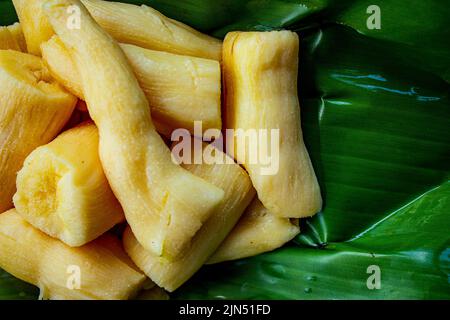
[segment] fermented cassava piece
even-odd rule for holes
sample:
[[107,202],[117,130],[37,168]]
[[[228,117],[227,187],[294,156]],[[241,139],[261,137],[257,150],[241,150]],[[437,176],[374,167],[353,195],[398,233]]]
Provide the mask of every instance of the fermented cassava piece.
[[[135,238],[130,228],[125,231],[123,240],[125,250],[138,267],[146,273],[157,284],[169,291],[173,291],[186,281],[206,262],[208,258],[217,248],[234,226],[254,196],[255,191],[247,174],[240,166],[230,160],[231,164],[193,164],[183,165],[192,173],[204,179],[225,190],[225,196],[223,201],[193,238],[190,246],[183,254],[181,258],[173,261],[169,261],[163,257],[159,257],[144,249]],[[221,151],[215,149],[217,153],[224,155]]]
[[28,52],[35,55],[40,55],[40,47],[41,43],[47,41],[54,33],[48,21],[43,12],[42,5],[46,0],[12,0],[18,17],[21,24],[23,33],[25,38]]
[[292,219],[280,217],[273,214],[268,211],[256,197],[246,210],[237,224],[208,261],[208,264],[216,263],[229,260],[234,260],[257,255],[266,252],[279,248],[292,239],[300,232],[298,224],[298,219]]
[[70,55],[57,35],[54,35],[51,39],[41,44],[42,57],[52,76],[70,92],[79,98],[83,100],[84,98],[82,86],[82,82],[78,73],[77,68]]
[[221,58],[221,41],[201,33],[182,23],[166,17],[154,9],[144,5],[139,6],[130,4],[115,2],[95,0],[82,0],[83,3],[100,26],[104,29],[119,42],[131,44],[150,49],[203,58],[218,60]]
[[[201,121],[203,129],[216,128],[221,130],[221,82],[220,65],[218,61],[178,55],[164,52],[149,50],[132,45],[121,44],[121,46],[130,63],[135,75],[149,102],[152,118],[157,121],[157,128],[159,132],[168,133],[177,128],[186,128],[193,133],[194,121]],[[42,56],[53,76],[57,79],[71,92],[80,98],[84,99],[81,86],[81,80],[73,61],[59,38],[55,36],[47,42],[42,44]]]
[[26,45],[24,37],[19,23],[14,23],[13,25],[7,26],[0,26],[0,49],[4,50],[9,49],[19,51],[26,52]]
[[28,154],[37,147],[48,142],[56,136],[70,117],[76,103],[77,99],[59,86],[50,75],[44,66],[40,58],[16,51],[8,50],[0,50],[0,187],[0,213],[12,207],[12,198],[15,191],[16,174]]
[[[320,210],[322,202],[319,186],[308,153],[304,144],[301,128],[299,100],[297,94],[297,82],[299,42],[297,34],[289,31],[275,31],[271,32],[232,32],[227,35],[224,42],[223,57],[223,65],[226,90],[226,128],[243,129],[242,133],[235,136],[234,142],[236,159],[245,166],[257,191],[259,199],[270,212],[281,217],[297,218],[311,216]],[[259,157],[262,151],[268,151],[263,139],[242,145],[244,133],[249,130],[262,130],[279,129],[279,155],[278,171],[264,173],[265,166]],[[245,155],[238,149],[245,150]]]
[[[120,42],[137,45],[144,48],[209,59],[221,60],[221,41],[207,35],[203,34],[184,24],[166,17],[155,9],[144,5],[140,6],[130,4],[106,1],[92,0],[83,0],[84,4],[103,29]],[[52,37],[54,32],[42,8],[46,0],[13,0],[16,11],[22,25],[29,53],[40,55],[40,45]],[[67,7],[67,13],[66,26],[70,25],[73,29],[77,28],[78,8],[74,7]]]
[[[172,161],[170,151],[156,131],[150,115],[149,105],[121,48],[90,16],[79,0],[49,0],[44,7],[52,25],[68,50],[76,65],[82,81],[83,92],[91,116],[98,128],[100,140],[99,149],[101,162],[109,182],[124,210],[126,218],[138,240],[146,249],[158,255],[173,259],[182,253],[194,235],[222,201],[224,194],[223,190],[183,169]],[[72,5],[80,6],[81,29],[66,29],[67,8]]]
[[34,226],[51,236],[59,239],[70,246],[80,246],[96,238],[124,219],[122,208],[110,188],[103,171],[98,154],[98,131],[93,123],[85,123],[63,133],[51,142],[34,150],[25,160],[23,168],[17,174],[17,191],[14,197],[14,205],[21,216]]
[[14,208],[0,215],[0,267],[17,278],[40,287],[41,297],[45,299],[126,299],[134,296],[147,282],[146,277],[139,272],[123,251],[120,242],[114,237],[110,235],[105,235],[86,245],[78,248],[72,248],[34,228],[29,224],[17,213]]

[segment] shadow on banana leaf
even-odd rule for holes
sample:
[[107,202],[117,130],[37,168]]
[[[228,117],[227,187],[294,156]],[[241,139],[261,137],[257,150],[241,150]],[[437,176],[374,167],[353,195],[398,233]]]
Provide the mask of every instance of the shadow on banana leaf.
[[388,299],[450,299],[450,267],[450,242],[448,237],[450,204],[450,181],[436,188],[431,190],[379,222],[350,241],[330,244],[324,249],[288,247],[252,258],[206,267],[174,295],[175,298],[192,299],[210,298],[217,299]]

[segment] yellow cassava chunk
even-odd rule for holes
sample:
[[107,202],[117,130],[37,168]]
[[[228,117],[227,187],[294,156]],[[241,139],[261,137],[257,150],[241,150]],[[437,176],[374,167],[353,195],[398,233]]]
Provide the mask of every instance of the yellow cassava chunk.
[[63,133],[50,143],[37,148],[26,158],[23,168],[18,172],[17,181],[17,191],[14,197],[14,205],[21,216],[35,227],[49,235],[59,239],[70,246],[81,246],[95,239],[124,219],[122,208],[110,188],[102,168],[98,154],[98,131],[93,123],[85,123]]
[[146,277],[140,273],[125,254],[118,239],[110,235],[105,235],[82,247],[72,248],[34,228],[29,224],[17,213],[14,208],[0,215],[0,268],[22,280],[35,285],[41,289],[41,299],[127,299],[135,296],[140,289],[146,284]]
[[[319,185],[304,142],[301,128],[299,100],[297,94],[297,81],[299,40],[296,33],[289,31],[273,31],[271,32],[234,32],[227,34],[224,42],[223,55],[223,65],[225,92],[226,128],[241,129],[235,136],[234,142],[235,152],[238,162],[243,164],[250,176],[261,201],[270,212],[280,217],[297,218],[311,216],[320,211],[322,203]],[[278,158],[274,172],[264,173],[265,167],[258,155],[268,153],[263,139],[243,144],[249,130],[279,130],[278,152],[273,159]]]
[[229,163],[215,164],[183,164],[189,171],[202,178],[225,190],[225,196],[221,204],[214,212],[197,233],[191,242],[191,246],[186,250],[180,259],[169,261],[163,257],[159,257],[144,249],[136,239],[129,227],[125,232],[123,239],[125,250],[138,267],[142,270],[156,283],[170,292],[175,290],[191,277],[207,260],[229,233],[255,195],[255,191],[246,172],[230,158],[217,149],[214,150],[222,156],[228,158]]
[[[181,253],[204,223],[222,201],[224,194],[223,190],[185,170],[172,161],[170,150],[156,131],[150,115],[150,110],[147,100],[134,75],[132,69],[121,48],[93,19],[79,0],[50,0],[43,6],[54,29],[70,53],[76,65],[82,81],[83,92],[91,116],[98,128],[100,145],[99,149],[101,162],[109,182],[124,210],[126,218],[141,245],[155,254],[169,258],[175,258]],[[80,28],[71,30],[66,28],[67,8],[76,4],[80,9]]]

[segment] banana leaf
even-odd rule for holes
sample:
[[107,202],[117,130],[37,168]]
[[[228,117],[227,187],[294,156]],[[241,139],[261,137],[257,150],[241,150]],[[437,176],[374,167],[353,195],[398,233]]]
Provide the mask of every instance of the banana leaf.
[[[289,245],[274,252],[243,260],[205,267],[190,281],[171,297],[175,298],[308,299],[450,299],[450,216],[450,96],[450,29],[446,25],[450,6],[439,0],[425,1],[415,0],[405,3],[393,0],[379,1],[381,29],[367,29],[368,8],[373,2],[366,0],[152,0],[129,0],[124,2],[149,5],[169,16],[217,37],[222,37],[230,30],[269,30],[286,28],[298,32],[301,39],[299,90],[302,109],[302,123],[306,143],[319,179],[324,199],[324,210],[314,218],[302,220],[302,233]],[[0,270],[0,299],[37,297],[37,290]],[[17,20],[10,0],[0,0],[0,24],[9,24]],[[369,289],[369,266],[376,266],[381,272],[380,289]]]
[[323,212],[304,223],[304,232],[297,239],[303,243],[322,245],[327,242],[347,240],[382,217],[429,189],[447,180],[450,167],[450,115],[449,84],[438,76],[415,66],[404,54],[402,50],[394,45],[386,47],[377,40],[368,38],[347,27],[332,25],[314,32],[303,41],[300,71],[300,95],[302,99],[302,113],[305,138],[326,199]]
[[[254,299],[450,299],[449,279],[450,275],[450,241],[448,235],[450,224],[448,217],[450,210],[450,181],[438,186],[383,219],[349,241],[338,243],[331,243],[322,250],[309,247],[288,247],[252,258],[216,266],[207,266],[176,294],[176,298]],[[373,266],[379,269],[379,289],[372,287]]]

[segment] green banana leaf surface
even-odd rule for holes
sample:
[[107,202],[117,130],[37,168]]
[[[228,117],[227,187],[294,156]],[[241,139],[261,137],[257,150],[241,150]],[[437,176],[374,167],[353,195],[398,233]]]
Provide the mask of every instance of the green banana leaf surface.
[[[450,299],[450,50],[449,3],[440,0],[412,1],[379,0],[375,9],[371,0],[151,0],[145,1],[133,0],[124,2],[150,5],[170,17],[184,22],[202,31],[220,38],[232,30],[268,30],[289,29],[298,32],[301,40],[299,87],[303,133],[320,183],[324,200],[323,210],[315,217],[301,221],[302,232],[293,242],[273,252],[242,260],[203,267],[190,281],[170,296],[179,299]],[[38,297],[38,290],[0,270],[0,299],[29,299]],[[18,21],[10,0],[0,0],[0,23],[4,25]],[[371,28],[370,21],[378,13],[379,28]]]

